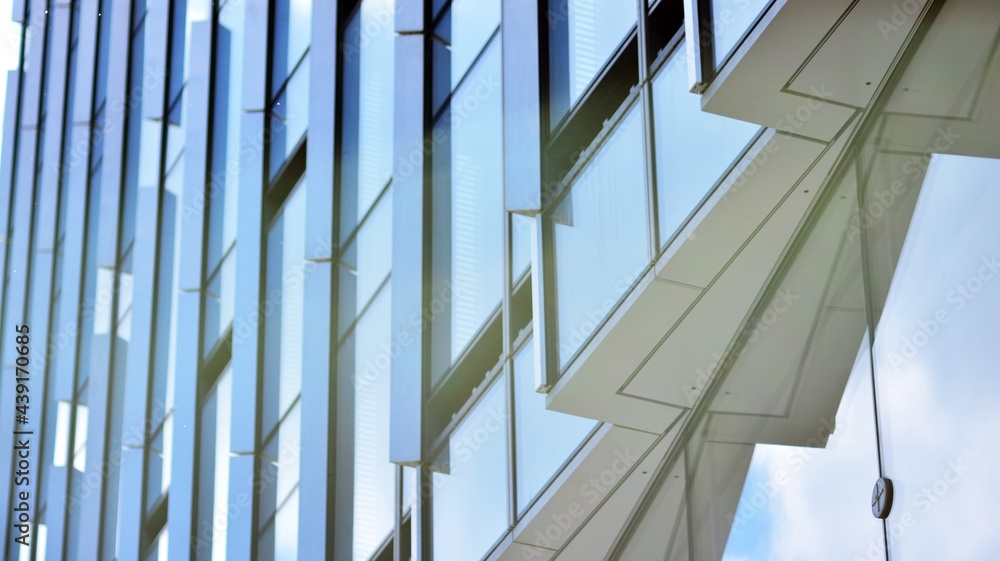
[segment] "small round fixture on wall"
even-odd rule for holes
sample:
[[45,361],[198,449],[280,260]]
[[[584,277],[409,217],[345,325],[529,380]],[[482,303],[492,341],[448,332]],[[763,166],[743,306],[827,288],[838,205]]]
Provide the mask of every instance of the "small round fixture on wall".
[[882,519],[886,519],[891,509],[893,497],[893,486],[891,480],[883,477],[877,480],[873,489],[871,506],[873,515],[877,518]]

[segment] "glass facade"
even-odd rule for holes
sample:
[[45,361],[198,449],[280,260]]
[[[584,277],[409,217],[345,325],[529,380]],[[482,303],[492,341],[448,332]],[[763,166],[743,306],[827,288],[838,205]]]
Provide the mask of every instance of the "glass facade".
[[633,107],[569,188],[569,192],[553,212],[555,265],[557,278],[556,297],[560,364],[565,365],[595,331],[602,320],[609,314],[649,263],[647,203],[641,157],[642,143],[641,109]]
[[502,173],[503,151],[502,142],[501,41],[498,29],[500,2],[489,2],[482,13],[478,3],[454,2],[445,10],[435,28],[434,55],[434,105],[442,104],[432,129],[433,225],[433,293],[449,296],[441,299],[447,309],[438,312],[433,322],[431,375],[433,383],[440,381],[499,307],[503,294],[504,219]]
[[18,69],[9,75],[0,150],[1,383],[0,400],[0,497],[5,559],[470,561],[501,560],[991,559],[1000,552],[991,512],[1000,496],[990,438],[999,426],[995,378],[1000,174],[996,118],[1000,15],[974,2],[934,0],[877,15],[873,31],[851,10],[798,1],[440,0],[291,0],[77,1],[14,0]]

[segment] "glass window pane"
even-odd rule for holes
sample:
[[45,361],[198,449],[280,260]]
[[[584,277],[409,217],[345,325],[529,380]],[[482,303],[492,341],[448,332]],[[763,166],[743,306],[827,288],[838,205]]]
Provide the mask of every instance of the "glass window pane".
[[712,0],[712,33],[715,39],[714,49],[716,66],[719,66],[736,46],[738,42],[770,0]]
[[239,134],[241,115],[241,87],[242,82],[245,2],[228,2],[219,9],[216,31],[216,67],[212,106],[213,120],[212,155],[209,187],[206,197],[206,212],[208,216],[206,256],[207,270],[212,271],[235,241],[236,233],[236,208],[238,192],[238,178],[241,165],[241,144]]
[[436,68],[435,73],[441,72],[450,77],[450,89],[454,88],[464,76],[497,28],[501,18],[501,0],[453,0],[446,15],[435,29],[437,36],[447,47],[448,56],[445,60],[450,68]]
[[354,331],[341,348],[340,359],[342,375],[352,377],[354,392],[354,439],[353,558],[357,561],[366,561],[384,541],[394,527],[395,483],[395,466],[389,462],[389,429],[391,341],[390,315],[392,310],[389,290],[383,290],[360,319]]
[[437,379],[460,354],[500,303],[503,289],[503,222],[505,218],[502,179],[502,109],[499,89],[481,88],[480,81],[499,83],[501,73],[499,41],[490,46],[482,61],[471,71],[470,80],[456,91],[449,110],[438,123],[434,135],[448,141],[436,144],[434,159],[434,244],[435,294],[451,293],[447,317],[435,318],[434,327],[437,341],[432,375]]
[[304,175],[286,200],[279,217],[272,225],[267,240],[266,300],[272,311],[265,318],[262,414],[262,434],[267,435],[300,394],[301,385],[305,258],[305,190],[301,187],[304,182]]
[[274,560],[279,561],[294,561],[298,559],[297,551],[298,541],[299,491],[297,487],[276,515],[274,523],[275,529]]
[[[739,499],[733,510],[732,524],[722,559],[726,561],[749,559],[866,559],[871,546],[883,547],[882,522],[871,515],[870,496],[872,486],[879,476],[878,468],[869,352],[865,338],[833,419],[821,419],[814,434],[804,447],[761,443],[753,447],[751,458]],[[715,465],[717,473],[739,469],[738,465]],[[703,457],[721,458],[724,454],[704,454]],[[691,474],[691,480],[699,478],[698,474]],[[698,525],[697,517],[690,522]]]
[[514,385],[517,502],[517,510],[522,513],[530,502],[543,488],[596,425],[596,421],[546,409],[546,395],[536,392],[533,345],[529,340],[513,359]]
[[[996,219],[1000,206],[1000,160],[940,154],[931,156],[911,221],[892,212],[887,230],[906,234],[878,326],[874,349],[885,467],[894,484],[894,505],[887,522],[892,559],[991,558],[1000,550],[1000,537],[994,529],[996,497],[1000,496],[996,474],[1000,469],[1000,457],[994,444],[1000,420],[997,409],[1000,381],[996,374],[1000,353],[997,349],[998,318],[1000,314],[1000,223]],[[906,176],[890,175],[881,194],[886,207],[891,205],[887,183],[905,181]],[[874,267],[892,272],[892,263],[880,252]],[[915,173],[921,156],[907,156],[909,174]],[[927,120],[930,129],[939,126],[935,120]]]
[[258,555],[262,559],[286,560],[291,561],[297,559],[298,507],[301,412],[301,407],[296,405],[280,425],[277,433],[264,448],[261,467],[258,518],[261,529],[258,544]]
[[701,111],[701,97],[688,91],[688,62],[682,43],[653,80],[654,128],[656,152],[659,225],[661,243],[666,244],[761,128],[757,125]]
[[273,39],[272,48],[272,84],[271,89],[272,95],[278,91],[308,48],[311,40],[311,28],[312,0],[279,0],[273,3],[274,9]]
[[643,145],[641,111],[635,106],[573,183],[570,191],[550,216],[554,229],[558,349],[561,365],[565,365],[611,311],[649,262],[646,183],[643,168]]
[[340,316],[338,336],[342,337],[344,333],[362,311],[388,276],[391,265],[392,229],[392,194],[389,190],[359,231],[356,237],[344,251],[338,264],[340,272],[338,311]]
[[269,171],[271,180],[275,178],[285,161],[305,135],[308,123],[308,91],[310,66],[308,56],[289,80],[285,90],[279,95],[272,109],[270,118]]
[[507,422],[506,386],[502,375],[488,390],[450,437],[447,450],[434,462],[440,472],[434,473],[432,479],[433,543],[435,561],[468,561],[482,558],[508,527],[507,510],[508,493]]
[[199,432],[201,444],[199,480],[198,518],[194,543],[196,559],[219,561],[226,559],[226,536],[229,516],[228,507],[229,468],[232,407],[232,376],[228,366],[222,373],[202,408],[201,426]]
[[[112,4],[111,0],[102,0],[99,12],[98,37],[98,51],[95,81],[94,108],[98,108],[103,106],[107,98],[107,75],[109,59]],[[27,52],[24,59],[27,60]],[[26,45],[30,45],[29,41]]]
[[555,0],[550,5],[550,41],[551,117],[553,124],[557,123],[580,98],[636,23],[638,5],[632,0]]
[[343,92],[341,125],[343,134],[340,171],[341,175],[341,239],[345,239],[354,229],[392,177],[393,131],[394,0],[366,0],[361,3],[361,9],[348,25],[344,42]]
[[210,278],[207,284],[204,296],[204,320],[205,324],[203,352],[207,355],[214,347],[219,338],[229,327],[233,320],[233,311],[236,275],[235,274],[235,247],[225,257],[214,276]]

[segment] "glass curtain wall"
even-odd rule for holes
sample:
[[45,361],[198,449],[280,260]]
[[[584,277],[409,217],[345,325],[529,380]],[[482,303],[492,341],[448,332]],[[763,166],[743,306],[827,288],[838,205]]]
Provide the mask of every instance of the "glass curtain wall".
[[[434,559],[440,561],[479,559],[485,557],[509,528],[524,515],[534,500],[561,470],[595,428],[596,421],[547,410],[544,395],[535,392],[534,348],[530,337],[519,341],[514,356],[496,366],[484,387],[463,411],[433,460],[431,478]],[[511,471],[515,473],[516,489],[509,486]]]
[[[385,547],[395,527],[396,501],[395,489],[397,469],[389,461],[389,368],[396,351],[390,328],[391,298],[392,227],[393,79],[395,6],[393,0],[364,0],[348,21],[343,40],[339,198],[339,223],[343,249],[338,259],[338,316],[337,327],[338,370],[338,459],[341,482],[348,495],[342,507],[346,513],[338,526],[349,541],[352,560],[366,561]],[[349,534],[343,520],[350,519]]]
[[214,79],[212,105],[212,134],[209,183],[205,194],[207,214],[204,304],[203,353],[209,354],[232,325],[235,276],[236,218],[241,151],[250,147],[240,145],[241,100],[243,71],[244,16],[246,2],[227,0],[216,6]]
[[432,39],[433,67],[432,107],[435,116],[432,130],[433,268],[432,292],[445,307],[433,320],[431,380],[436,385],[466,349],[490,317],[499,310],[504,288],[504,219],[502,172],[502,132],[501,53],[499,28],[500,2],[491,0],[485,3],[461,0],[452,3],[437,16]]
[[302,348],[304,301],[304,278],[306,273],[305,204],[304,174],[299,180],[268,229],[266,248],[265,294],[272,311],[264,320],[263,376],[259,414],[261,440],[259,445],[260,465],[256,538],[257,555],[262,559],[295,559],[297,555],[299,457],[300,433],[302,427],[300,402],[302,383]]
[[278,0],[273,4],[270,61],[271,67],[269,96],[270,100],[268,177],[272,180],[277,176],[286,161],[305,136],[308,123],[309,48],[311,24],[312,0]]

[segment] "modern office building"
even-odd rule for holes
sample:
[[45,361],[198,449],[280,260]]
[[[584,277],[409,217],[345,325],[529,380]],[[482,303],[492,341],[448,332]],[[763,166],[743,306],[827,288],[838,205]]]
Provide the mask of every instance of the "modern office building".
[[734,561],[999,559],[1000,366],[1000,0],[13,0],[13,20],[21,24],[20,67],[8,75],[0,168],[0,318],[0,514],[5,559],[16,560]]

